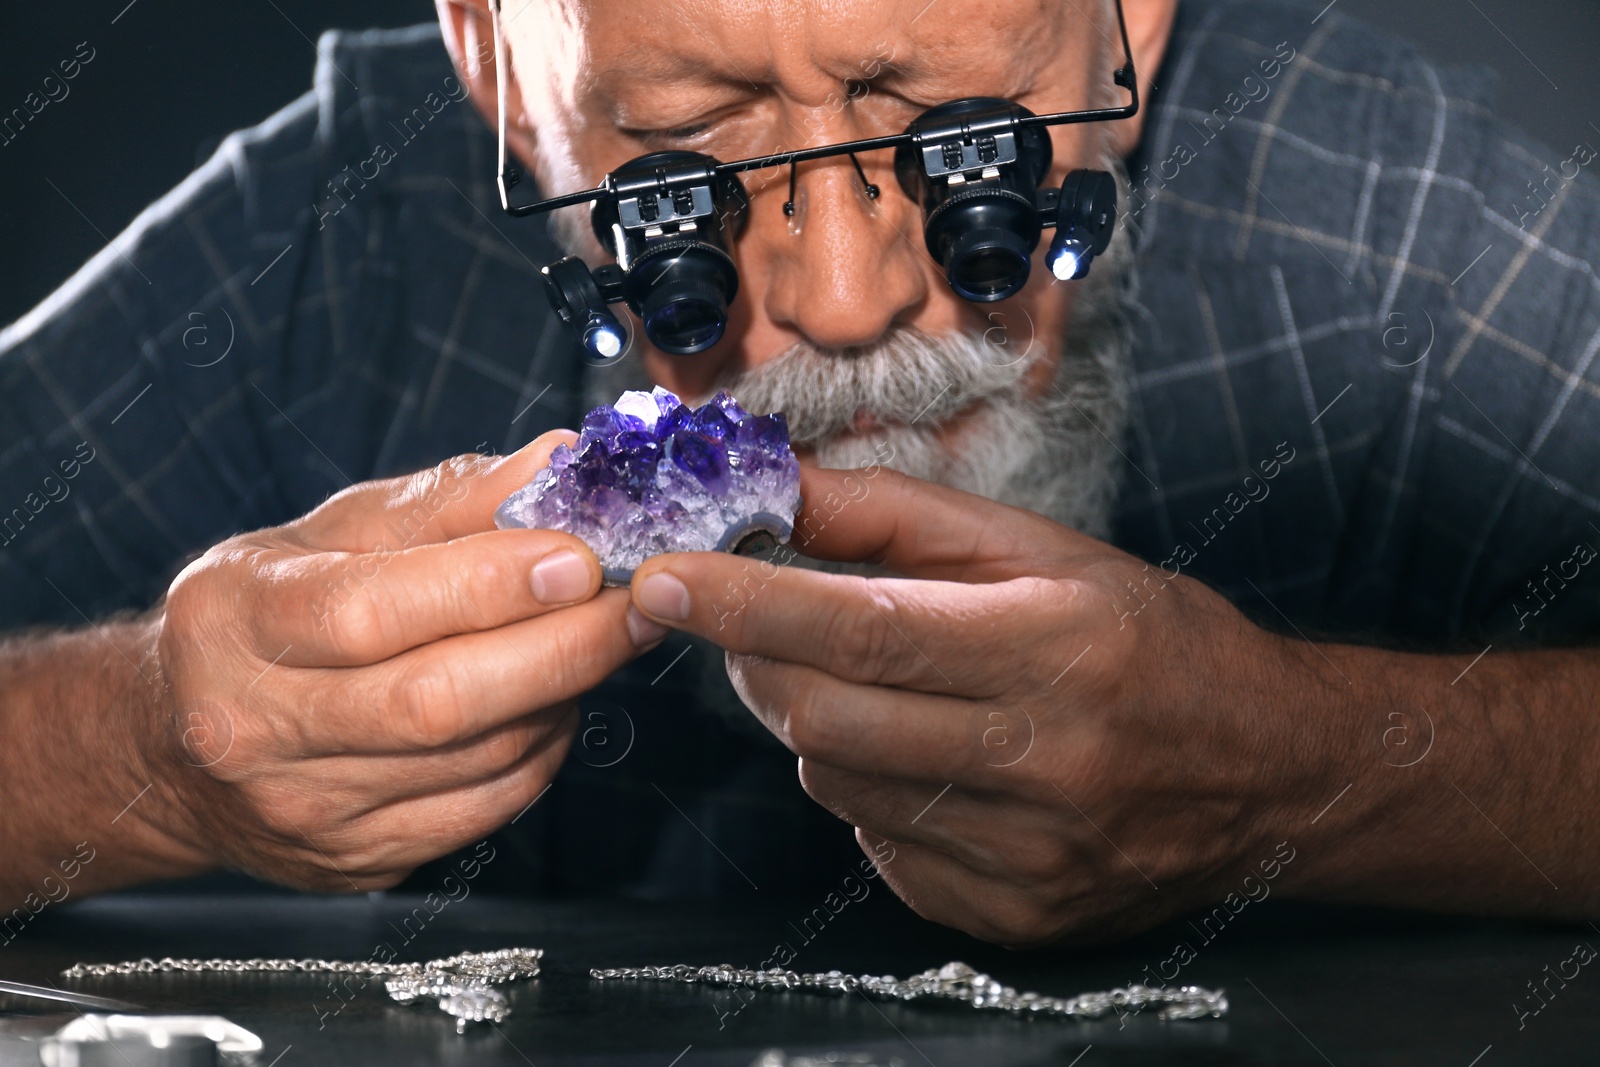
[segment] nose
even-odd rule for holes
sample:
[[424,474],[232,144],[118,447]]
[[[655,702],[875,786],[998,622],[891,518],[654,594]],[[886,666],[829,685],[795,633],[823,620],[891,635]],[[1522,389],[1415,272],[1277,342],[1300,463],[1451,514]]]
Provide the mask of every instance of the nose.
[[818,347],[839,349],[870,344],[892,326],[913,319],[928,297],[928,271],[918,212],[892,179],[878,181],[881,195],[869,200],[848,157],[832,157],[799,165],[794,217],[771,229],[764,251],[769,258],[770,281],[765,296],[765,313],[775,325],[795,331]]

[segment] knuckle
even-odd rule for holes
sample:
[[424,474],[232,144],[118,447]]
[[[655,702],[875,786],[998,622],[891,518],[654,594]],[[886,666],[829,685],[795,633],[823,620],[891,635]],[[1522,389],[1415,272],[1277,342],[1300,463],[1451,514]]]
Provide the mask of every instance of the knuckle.
[[363,891],[372,888],[388,888],[404,878],[406,871],[397,869],[397,840],[365,834],[358,821],[342,827],[338,841],[328,840],[320,843],[314,853],[306,858],[320,873],[338,881],[332,888],[347,892],[352,882]]
[[1051,579],[1028,579],[1039,584],[1041,595],[1047,595],[1060,609],[1073,616],[1089,609],[1096,599],[1096,586],[1091,582],[1084,579],[1072,577],[1062,577]]
[[1017,608],[1033,618],[1073,619],[1081,614],[1086,588],[1084,583],[1071,579],[1062,579],[1033,576],[1023,576],[1009,580],[1018,597]]
[[317,618],[317,627],[323,631],[323,640],[336,655],[345,661],[366,662],[384,645],[389,617],[370,589],[360,589],[348,598],[326,601]]
[[832,709],[816,690],[808,687],[791,698],[784,719],[784,731],[790,750],[804,759],[816,760],[825,759],[835,751],[838,739],[838,733]]
[[874,679],[886,672],[893,657],[900,650],[892,644],[893,632],[890,624],[899,607],[897,601],[870,579],[853,576],[844,577],[865,600],[863,605],[856,596],[840,598],[825,626],[825,639],[828,647],[843,650],[846,655],[844,666],[853,676]]
[[352,881],[355,887],[354,892],[368,892],[389,890],[403,882],[412,872],[412,868],[404,868],[399,870],[382,870],[372,874],[363,874],[359,870],[350,872],[348,883],[343,876],[337,876],[337,884],[331,887],[333,891],[346,891]]
[[[530,662],[537,667],[539,677],[529,683],[545,696],[538,698],[539,706],[548,706],[578,695],[599,684],[633,655],[634,648],[617,614],[584,611],[578,624],[551,625],[543,628],[539,645],[532,653]],[[620,604],[627,595],[626,590],[618,590],[615,599]],[[602,589],[602,598],[613,591]]]
[[462,734],[466,718],[457,671],[444,660],[405,670],[396,678],[389,702],[399,742],[409,748],[423,750],[438,748],[459,739]]
[[799,762],[799,778],[803,789],[814,801],[845,822],[858,826],[870,819],[873,798],[873,790],[857,776],[837,770],[819,762],[802,758]]
[[316,846],[325,829],[322,821],[327,817],[328,807],[325,798],[297,794],[274,793],[261,789],[251,789],[249,793],[249,803],[260,826],[275,838],[298,845],[307,844]]
[[[274,610],[269,582],[264,579],[276,550],[238,538],[217,544],[184,568],[171,582],[160,605],[159,653],[163,666],[181,692],[189,692],[185,682],[231,670],[254,671],[249,661],[260,658],[281,613]],[[265,655],[276,655],[280,648]]]
[[802,757],[798,762],[798,777],[803,790],[816,802],[848,821],[848,817],[842,814],[843,805],[839,793],[836,773],[830,768],[814,760]]
[[402,503],[420,502],[430,505],[441,499],[455,501],[465,495],[469,481],[492,465],[487,457],[475,454],[452,456],[418,472],[405,482],[400,497]]
[[546,731],[526,718],[510,724],[498,731],[485,742],[472,770],[474,777],[480,780],[497,777],[513,770],[545,735]]
[[458,502],[467,495],[470,480],[490,466],[489,457],[469,454],[448,458],[432,466],[395,479],[387,484],[379,505],[389,516],[388,530],[400,547],[439,540],[436,529],[438,516],[451,504]]
[[1013,850],[1007,858],[1013,883],[1019,887],[1031,889],[1052,886],[1061,879],[1063,872],[1069,869],[1072,858],[1070,851],[1063,842],[1050,835],[1034,837],[1022,847]]
[[167,621],[179,635],[193,635],[205,632],[217,623],[217,606],[228,602],[232,595],[229,590],[241,583],[233,572],[244,568],[248,575],[255,570],[257,557],[262,550],[231,540],[217,544],[182,570],[169,586],[164,604],[164,614]]
[[[447,582],[448,594],[453,614],[463,619],[483,618],[477,605],[487,602],[492,603],[508,590],[519,587],[510,571],[511,561],[499,556],[480,556],[458,562],[456,575]],[[524,581],[521,587],[528,587]]]
[[981,917],[983,924],[987,927],[986,938],[1009,947],[1031,947],[1049,941],[1056,933],[1050,911],[1026,895],[1010,892],[992,894]]
[[548,630],[532,653],[543,683],[547,679],[552,691],[548,699],[541,701],[546,706],[575,695],[599,681],[598,677],[591,679],[588,675],[595,673],[603,656],[596,651],[599,647],[583,627],[561,627]]

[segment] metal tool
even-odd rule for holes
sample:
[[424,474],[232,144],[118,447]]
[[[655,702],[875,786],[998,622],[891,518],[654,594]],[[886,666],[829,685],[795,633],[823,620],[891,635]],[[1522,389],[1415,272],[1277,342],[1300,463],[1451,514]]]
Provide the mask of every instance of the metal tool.
[[129,1002],[66,991],[57,988],[0,980],[0,994],[60,1002],[88,1008],[122,1011],[141,1010],[140,1006]]

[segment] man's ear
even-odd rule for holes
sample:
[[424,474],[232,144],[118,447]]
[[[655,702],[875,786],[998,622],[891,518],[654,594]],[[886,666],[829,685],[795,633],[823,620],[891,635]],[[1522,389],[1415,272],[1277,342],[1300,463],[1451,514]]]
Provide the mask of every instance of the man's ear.
[[[1149,101],[1154,79],[1163,60],[1176,14],[1178,0],[1123,0],[1123,9],[1136,71],[1139,90],[1140,108],[1135,117],[1112,124],[1115,149],[1119,156],[1126,157],[1137,147],[1149,112]],[[1118,99],[1125,103],[1125,91],[1118,88]]]
[[[445,45],[475,107],[492,130],[496,127],[498,110],[493,29],[488,0],[435,0]],[[531,173],[535,156],[536,136],[525,110],[521,93],[513,70],[508,70],[507,129],[507,147],[526,173]]]

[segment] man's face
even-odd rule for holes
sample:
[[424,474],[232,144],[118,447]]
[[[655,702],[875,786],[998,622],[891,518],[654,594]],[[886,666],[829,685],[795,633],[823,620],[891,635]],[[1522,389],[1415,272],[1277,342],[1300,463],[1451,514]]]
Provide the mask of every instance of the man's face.
[[[623,389],[661,384],[694,403],[723,386],[753,411],[785,411],[801,461],[842,468],[881,462],[914,475],[1030,509],[1099,536],[1108,532],[1126,398],[1126,345],[1120,325],[1129,260],[1124,234],[1081,283],[1055,282],[1037,253],[1029,284],[1012,299],[981,305],[958,298],[923,244],[923,210],[899,188],[890,150],[858,157],[881,198],[867,199],[848,156],[817,160],[798,167],[794,217],[783,215],[790,171],[779,167],[742,175],[751,200],[747,227],[732,249],[741,280],[724,340],[697,356],[671,356],[650,348],[636,322],[629,354],[586,380],[589,404],[610,402]],[[607,172],[646,152],[691,149],[726,161],[897,132],[931,106],[972,95],[1011,99],[1038,113],[1122,105],[1127,96],[1110,81],[1121,47],[1111,0],[506,0],[504,16],[515,76],[512,140],[548,195],[595,186]],[[1095,123],[1051,128],[1054,162],[1043,184],[1056,186],[1077,166],[1112,170],[1137,135],[1136,123]],[[562,242],[593,264],[604,259],[581,208],[555,219]],[[702,695],[735,722],[745,714],[712,655]],[[1155,29],[1155,62],[1172,11],[1171,0],[1127,0]],[[877,574],[878,567],[801,559],[799,565]]]
[[[1122,102],[1108,75],[1121,53],[1111,7],[1100,0],[621,0],[507,0],[504,16],[525,113],[536,116],[537,174],[550,193],[595,185],[606,172],[647,151],[692,150],[728,160],[900,131],[923,110],[954,98],[982,95],[1013,99],[1039,113]],[[898,324],[932,335],[994,327],[1051,338],[1059,334],[1073,287],[1056,283],[1038,262],[1025,292],[997,305],[977,305],[955,296],[923,245],[921,208],[901,191],[892,172],[892,149],[859,156],[882,198],[866,199],[848,156],[800,164],[793,218],[783,215],[789,169],[778,167],[743,175],[751,200],[748,227],[733,251],[742,277],[724,342],[694,357],[668,356],[645,346],[641,354],[652,379],[684,395],[703,396],[719,377],[763,363],[800,341],[838,352],[872,344]],[[1104,164],[1107,131],[1102,124],[1055,127],[1052,185],[1074,166]],[[582,232],[591,260],[597,258],[583,208],[569,209],[561,229]]]
[[[791,173],[786,166],[742,174],[751,202],[746,229],[731,249],[741,280],[724,340],[705,353],[673,357],[651,348],[635,321],[630,351],[617,366],[590,379],[602,393],[660,383],[693,403],[724,386],[752,411],[784,410],[802,461],[849,467],[879,460],[915,475],[1027,507],[1091,532],[1104,533],[1112,472],[1106,446],[1122,429],[1123,366],[1110,331],[1127,257],[1123,236],[1083,282],[1058,283],[1042,265],[1042,241],[1027,288],[1009,300],[982,305],[958,298],[923,244],[923,210],[897,185],[891,149],[858,156],[882,196],[868,199],[848,155],[800,164],[792,218],[783,213]],[[512,56],[511,142],[548,195],[592,186],[628,160],[655,150],[691,150],[729,160],[898,132],[930,106],[977,95],[1011,99],[1037,112],[1119,106],[1127,96],[1110,81],[1122,46],[1109,0],[507,0],[503,17]],[[1054,162],[1043,184],[1055,186],[1074,167],[1112,168],[1136,135],[1135,122],[1080,124],[1050,128]],[[607,259],[589,231],[585,208],[557,213],[554,227],[565,244],[592,263]],[[1163,43],[1172,0],[1128,0],[1136,50],[1143,23]],[[452,17],[457,55],[471,54],[471,21]],[[441,0],[441,10],[470,10],[484,0]],[[486,109],[481,70],[474,95]]]

